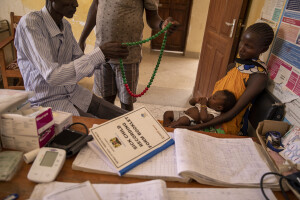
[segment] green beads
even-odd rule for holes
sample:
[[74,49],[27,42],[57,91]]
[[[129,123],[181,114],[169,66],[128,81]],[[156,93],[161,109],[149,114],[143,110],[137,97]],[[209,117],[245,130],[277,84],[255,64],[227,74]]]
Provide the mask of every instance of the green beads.
[[167,30],[172,24],[173,23],[169,23],[164,29],[160,31],[156,34],[152,36],[151,37],[141,41],[135,42],[122,43],[122,45],[133,46],[148,42],[151,40],[156,38],[163,33],[165,33],[164,36],[164,38],[161,46],[160,55],[159,55],[157,63],[152,75],[149,82],[147,86],[142,93],[138,94],[134,94],[130,91],[129,86],[128,86],[126,77],[123,64],[123,60],[121,58],[120,61],[120,67],[122,75],[123,82],[125,86],[127,91],[131,96],[136,97],[141,97],[150,87],[154,79],[160,64],[160,63],[163,53],[166,44],[167,38]]

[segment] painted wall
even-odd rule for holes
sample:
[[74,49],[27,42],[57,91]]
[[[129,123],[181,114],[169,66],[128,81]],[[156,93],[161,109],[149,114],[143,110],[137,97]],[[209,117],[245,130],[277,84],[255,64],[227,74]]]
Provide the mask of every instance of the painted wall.
[[250,1],[250,10],[247,17],[246,26],[247,27],[256,22],[260,17],[261,12],[264,4],[265,2],[265,0],[254,0]]
[[[203,36],[206,20],[207,13],[210,0],[194,0],[192,9],[190,27],[187,42],[186,51],[194,55],[198,56],[201,49]],[[1,0],[0,13],[0,19],[6,19],[10,21],[9,13],[12,11],[17,15],[24,15],[29,12],[35,10],[39,10],[45,5],[45,0]],[[89,8],[93,0],[78,0],[79,6],[73,18],[69,20],[72,25],[73,32],[76,39],[78,40],[84,26]],[[89,51],[93,49],[95,40],[95,33],[92,33],[87,40],[87,46],[86,50]],[[150,37],[151,33],[151,29],[145,23],[144,34],[143,32],[144,38]],[[150,43],[147,43],[143,46],[150,48]]]
[[208,12],[210,1],[211,0],[194,0],[191,14],[189,30],[188,29],[188,34],[186,50],[186,55],[191,54],[195,52],[199,52],[200,55],[200,53],[203,41],[204,31],[205,29]]
[[[260,17],[263,6],[264,6],[265,0],[254,0],[250,1],[250,10],[247,17],[246,26],[247,27],[257,22],[257,21]],[[262,61],[266,62],[268,58],[270,51],[271,48],[269,48],[269,50],[261,55],[260,58]]]

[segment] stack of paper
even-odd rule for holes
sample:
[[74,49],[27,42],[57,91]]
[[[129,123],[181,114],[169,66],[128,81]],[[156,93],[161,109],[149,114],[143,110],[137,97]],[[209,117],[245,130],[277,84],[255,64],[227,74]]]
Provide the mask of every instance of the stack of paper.
[[[53,182],[49,183],[36,185],[30,197],[31,200],[55,200],[59,199],[70,200],[80,200],[84,199],[95,200],[133,200],[137,199],[142,200],[191,200],[195,199],[212,200],[224,199],[241,200],[239,199],[248,200],[253,200],[251,199],[261,200],[265,199],[259,189],[251,188],[167,188],[165,182],[161,180],[154,180],[145,182],[129,184],[90,184],[90,182],[86,182],[78,184],[74,183]],[[270,189],[265,189],[265,193],[270,200],[275,200],[276,198]]]
[[22,163],[22,157],[23,153],[19,151],[4,151],[0,152],[0,181],[7,181],[11,180],[20,167]]

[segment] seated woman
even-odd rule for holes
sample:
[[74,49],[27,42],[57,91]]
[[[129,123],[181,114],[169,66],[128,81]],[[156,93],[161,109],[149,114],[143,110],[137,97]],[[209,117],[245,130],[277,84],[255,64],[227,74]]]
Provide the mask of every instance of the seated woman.
[[266,87],[268,78],[267,69],[264,63],[259,60],[259,55],[267,51],[274,37],[273,29],[267,23],[255,23],[247,28],[243,35],[239,44],[239,58],[236,59],[235,63],[229,65],[229,68],[233,67],[224,77],[215,84],[213,94],[219,90],[227,90],[231,92],[235,95],[237,102],[231,110],[205,123],[198,124],[193,126],[172,126],[175,128],[186,128],[192,130],[197,130],[220,125],[220,128],[224,130],[226,134],[238,135],[242,125],[242,119],[246,110],[249,106],[252,100]]

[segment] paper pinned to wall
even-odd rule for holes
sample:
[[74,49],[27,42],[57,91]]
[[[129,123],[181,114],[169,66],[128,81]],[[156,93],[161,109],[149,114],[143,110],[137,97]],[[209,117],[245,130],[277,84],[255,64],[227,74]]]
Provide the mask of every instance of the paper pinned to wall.
[[261,18],[259,19],[265,22],[266,22],[272,26],[273,28],[277,26],[277,23],[279,20],[282,8],[284,4],[285,0],[265,0],[264,6],[261,13]]
[[299,99],[299,96],[290,91],[284,84],[281,84],[275,83],[272,90],[271,90],[274,95],[283,103],[286,103],[291,102],[297,99]]

